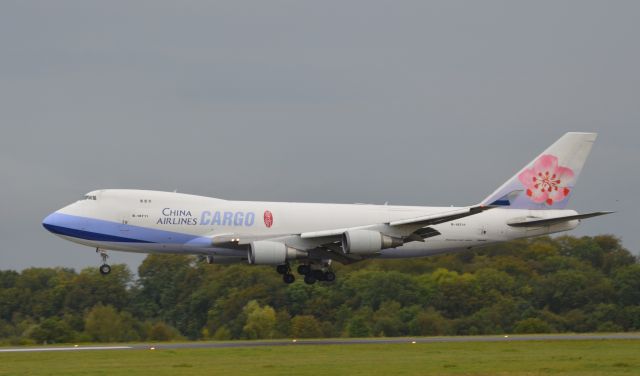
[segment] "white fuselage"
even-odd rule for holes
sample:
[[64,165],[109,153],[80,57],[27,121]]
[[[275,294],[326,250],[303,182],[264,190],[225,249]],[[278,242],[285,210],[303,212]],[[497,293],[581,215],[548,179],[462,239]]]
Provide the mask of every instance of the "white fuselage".
[[[231,201],[178,193],[141,190],[101,190],[89,193],[84,199],[63,208],[46,218],[43,223],[47,229],[68,240],[96,248],[133,252],[187,253],[209,255],[237,255],[240,250],[213,246],[210,240],[219,236],[271,238],[332,229],[351,228],[424,216],[456,208],[382,205]],[[508,226],[509,221],[528,217],[549,218],[577,214],[572,210],[532,210],[495,208],[475,215],[432,226],[440,235],[428,238],[424,242],[412,241],[396,248],[383,249],[379,256],[385,258],[419,257],[461,250],[524,237],[537,236],[574,229],[580,221],[575,220],[549,226],[523,228]]]

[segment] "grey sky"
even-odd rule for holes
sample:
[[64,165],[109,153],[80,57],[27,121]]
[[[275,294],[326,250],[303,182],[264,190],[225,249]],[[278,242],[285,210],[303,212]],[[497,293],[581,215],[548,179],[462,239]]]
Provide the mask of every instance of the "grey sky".
[[[175,2],[3,1],[0,5],[0,161],[2,209],[0,269],[20,269],[31,266],[98,266],[99,260],[92,249],[68,243],[46,232],[39,224],[44,216],[96,188],[135,188],[169,190],[234,199],[331,202],[360,202],[427,205],[471,204],[478,202],[567,130],[597,131],[600,135],[569,206],[578,210],[617,210],[618,214],[586,221],[573,235],[616,234],[633,252],[639,251],[638,212],[640,109],[640,2],[631,1],[437,2],[415,1],[277,1]],[[126,262],[135,269],[144,256],[112,252],[111,263]]]

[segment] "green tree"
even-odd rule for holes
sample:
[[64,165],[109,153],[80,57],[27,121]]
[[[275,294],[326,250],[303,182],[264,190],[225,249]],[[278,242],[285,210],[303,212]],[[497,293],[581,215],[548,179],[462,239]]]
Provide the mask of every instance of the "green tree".
[[350,321],[347,328],[347,333],[349,337],[366,337],[370,336],[371,332],[370,328],[366,321],[363,317],[359,316],[354,316]]
[[593,331],[596,329],[593,325],[593,322],[589,320],[588,316],[583,310],[579,309],[573,309],[573,310],[563,313],[562,316],[564,320],[564,326],[565,330],[572,332],[586,332]]
[[609,235],[600,235],[593,237],[594,240],[604,252],[602,270],[605,273],[609,275],[614,272],[619,268],[635,264],[637,263],[637,259],[626,249],[622,245],[619,238]]
[[470,315],[482,306],[486,302],[482,299],[481,292],[481,285],[477,282],[477,278],[474,274],[468,273],[458,274],[457,272],[449,271],[445,269],[440,269],[433,273],[432,277],[437,286],[438,295],[433,302],[434,307],[441,312],[447,317],[451,318]]
[[275,329],[276,319],[275,309],[267,305],[262,307],[254,300],[252,300],[245,306],[243,310],[246,317],[246,322],[243,328],[243,332],[246,337],[250,339],[264,339],[273,338]]
[[11,321],[14,315],[25,313],[29,315],[30,311],[27,306],[30,294],[27,290],[21,289],[14,287],[0,289],[0,319]]
[[67,292],[65,285],[68,280],[72,278],[74,274],[72,270],[61,268],[30,268],[22,271],[20,275],[15,281],[15,290],[12,292],[19,294],[19,301],[12,300],[12,303],[17,303],[17,310],[26,315],[40,318],[44,318],[61,315],[64,304],[64,297]]
[[0,320],[0,339],[4,338],[8,338],[14,336],[16,333],[16,328],[10,323],[1,319]]
[[561,254],[568,256],[572,256],[590,263],[593,267],[598,268],[603,267],[605,253],[600,246],[600,244],[590,237],[584,237],[578,238],[566,235],[557,238],[556,241],[560,246]]
[[401,310],[401,306],[398,302],[391,300],[382,303],[379,309],[373,314],[372,334],[379,336],[385,336],[389,337],[398,336],[402,334],[406,334],[406,326],[399,314]]
[[410,322],[411,334],[422,336],[437,336],[450,334],[451,328],[451,323],[438,312],[431,307],[419,314]]
[[362,270],[351,273],[345,276],[344,286],[345,292],[348,296],[353,306],[360,305],[365,305],[370,307],[375,310],[379,308],[380,304],[385,301],[394,300],[404,305],[414,303],[420,299],[419,290],[411,276],[395,271],[388,272],[367,270]]
[[130,293],[128,288],[132,281],[132,274],[126,265],[122,264],[112,265],[112,272],[108,275],[102,275],[93,267],[82,270],[79,274],[75,275],[62,287],[66,292],[63,303],[66,308],[78,312],[83,312],[98,304],[113,306],[118,309],[122,309],[128,306],[130,302]]
[[159,319],[177,328],[189,338],[194,339],[199,337],[207,320],[207,315],[211,302],[210,295],[203,289],[196,288],[202,285],[204,276],[204,270],[195,266],[195,258],[191,256],[150,254],[141,264],[138,271],[140,277],[132,306],[132,311],[141,318]]
[[85,331],[94,341],[103,342],[134,341],[141,339],[136,329],[137,323],[130,313],[126,312],[118,312],[113,306],[105,306],[98,304],[89,311],[85,320]]
[[230,331],[227,327],[223,326],[220,326],[215,332],[213,336],[214,340],[228,340],[232,339],[232,335]]
[[618,300],[621,305],[626,306],[640,305],[640,264],[633,264],[620,269],[614,274],[614,285],[618,296]]
[[526,318],[528,319],[521,320],[516,323],[514,328],[514,332],[523,334],[527,333],[548,333],[552,332],[551,326],[545,321],[541,319],[537,318]]
[[177,330],[169,325],[161,321],[157,321],[150,326],[149,331],[147,337],[149,340],[160,341],[169,341],[183,338]]
[[68,325],[64,321],[54,317],[52,317],[44,320],[38,325],[33,328],[30,334],[30,337],[40,343],[64,343],[69,342],[74,338],[74,333]]
[[614,295],[614,291],[609,281],[605,279],[603,275],[594,271],[573,269],[571,270],[560,270],[554,273],[544,276],[541,280],[537,290],[538,304],[541,308],[547,306],[554,312],[561,312],[566,311],[590,304],[604,302],[608,302]]
[[286,309],[281,309],[276,312],[275,337],[280,338],[289,336],[291,323],[291,317]]
[[312,315],[301,315],[293,317],[291,321],[291,336],[295,338],[317,338],[321,337],[322,333],[321,325],[316,318]]
[[627,306],[622,309],[621,314],[621,324],[625,330],[630,331],[636,331],[640,330],[640,305],[638,306]]

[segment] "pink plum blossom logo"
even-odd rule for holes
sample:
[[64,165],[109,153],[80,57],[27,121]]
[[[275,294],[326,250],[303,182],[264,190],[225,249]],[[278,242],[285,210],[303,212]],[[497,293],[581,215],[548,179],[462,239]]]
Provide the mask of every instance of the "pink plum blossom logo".
[[264,213],[263,218],[264,216],[264,222],[266,227],[269,228],[273,225],[273,213],[268,210],[267,209]]
[[543,155],[536,160],[531,168],[526,169],[517,176],[526,189],[526,193],[534,203],[545,203],[550,206],[565,199],[570,193],[570,189],[567,185],[574,177],[573,171],[569,168],[558,165],[558,157],[551,155]]

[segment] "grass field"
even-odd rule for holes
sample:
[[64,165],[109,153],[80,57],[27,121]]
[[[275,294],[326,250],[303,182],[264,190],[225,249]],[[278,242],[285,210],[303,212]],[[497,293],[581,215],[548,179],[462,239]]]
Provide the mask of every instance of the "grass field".
[[551,374],[574,375],[640,375],[640,340],[606,340],[552,341],[450,343],[339,345],[303,345],[239,348],[156,350],[120,350],[65,352],[0,353],[0,375],[205,375],[288,375],[388,375],[542,375]]

